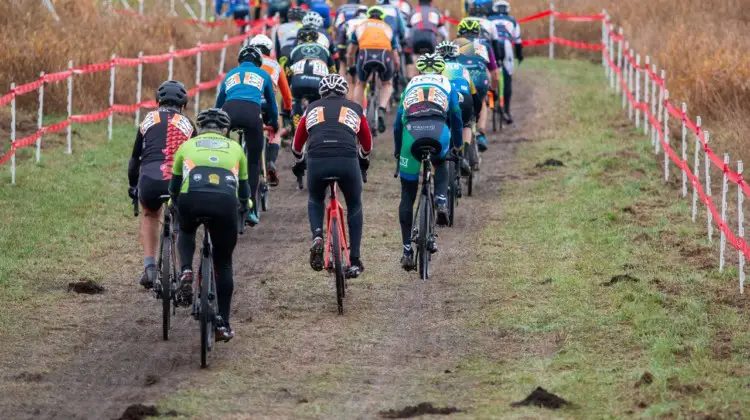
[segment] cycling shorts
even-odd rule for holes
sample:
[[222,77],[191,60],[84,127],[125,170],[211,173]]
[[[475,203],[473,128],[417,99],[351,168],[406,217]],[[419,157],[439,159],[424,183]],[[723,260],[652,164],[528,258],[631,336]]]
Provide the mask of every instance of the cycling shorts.
[[237,129],[242,129],[246,146],[246,154],[249,162],[254,162],[260,159],[260,155],[263,145],[263,124],[261,114],[261,107],[257,103],[239,100],[230,100],[224,104],[223,109],[230,117],[231,122],[230,127],[230,131]]
[[162,204],[160,196],[169,194],[168,190],[169,180],[156,179],[143,175],[141,175],[138,182],[138,198],[142,206],[149,211],[158,211]]
[[311,102],[315,100],[319,99],[319,85],[323,77],[311,75],[300,74],[298,75],[293,75],[290,80],[292,97],[296,100],[307,99]]
[[427,137],[439,140],[442,146],[439,156],[434,157],[435,162],[445,158],[450,146],[450,132],[443,118],[431,117],[408,120],[404,124],[402,142],[399,159],[399,170],[402,178],[408,180],[418,180],[421,166],[421,162],[420,157],[413,156],[410,149],[416,140]]
[[236,244],[239,214],[238,209],[238,199],[233,195],[229,194],[205,192],[187,192],[179,195],[176,203],[181,231],[193,235],[201,224],[199,219],[206,219],[207,227],[210,233],[213,246],[214,259],[231,261],[233,251]]
[[391,51],[375,49],[369,49],[358,51],[356,70],[359,81],[367,81],[373,72],[379,73],[380,81],[389,81],[393,79],[394,70],[393,57]]
[[462,120],[464,129],[470,127],[474,118],[474,112],[473,99],[471,95],[462,93],[459,92],[460,106],[462,114]]
[[415,54],[434,53],[437,43],[437,39],[436,34],[432,31],[418,30],[414,30],[411,41],[412,52]]

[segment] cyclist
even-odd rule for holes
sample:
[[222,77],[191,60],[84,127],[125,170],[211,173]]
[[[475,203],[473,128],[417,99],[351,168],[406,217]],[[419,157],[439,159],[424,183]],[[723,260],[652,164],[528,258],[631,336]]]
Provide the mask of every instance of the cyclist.
[[[243,130],[247,156],[249,179],[251,191],[250,198],[255,202],[260,180],[260,161],[264,138],[261,105],[264,98],[268,106],[266,125],[270,126],[274,132],[278,132],[278,111],[273,86],[273,82],[269,74],[260,68],[262,64],[262,55],[258,47],[248,45],[240,50],[238,57],[239,66],[228,72],[223,81],[216,102],[216,108],[222,108],[230,116],[231,122],[230,131],[237,129]],[[254,211],[248,212],[247,221],[253,226],[258,224],[257,205]]]
[[343,77],[346,73],[347,68],[346,63],[346,54],[347,44],[351,36],[351,33],[357,25],[366,19],[367,6],[360,4],[360,0],[347,0],[347,3],[339,7],[334,22],[334,26],[335,30],[339,61],[339,72]]
[[[245,33],[246,22],[249,17],[250,9],[249,0],[216,0],[215,7],[215,14],[219,17],[228,17],[231,15],[237,24],[241,29],[241,33]],[[227,11],[222,15],[222,10],[225,3],[227,4]]]
[[288,11],[287,16],[289,21],[278,26],[275,37],[275,54],[281,67],[286,67],[286,64],[289,58],[289,54],[294,47],[298,31],[302,26],[301,21],[306,12],[299,8],[292,8]]
[[330,26],[331,22],[330,16],[331,12],[331,6],[328,0],[300,0],[297,4],[301,7],[317,13],[323,18],[323,28],[327,30]]
[[[300,123],[295,135],[292,151],[297,160],[293,168],[295,175],[301,176],[308,168],[307,181],[309,194],[308,211],[313,240],[310,252],[310,264],[315,271],[323,270],[324,246],[322,237],[325,207],[325,197],[328,184],[325,177],[339,177],[338,185],[344,196],[347,207],[347,221],[350,238],[350,265],[346,277],[355,278],[364,270],[360,255],[363,221],[361,196],[362,192],[362,175],[369,167],[369,156],[372,146],[371,132],[361,106],[345,98],[348,92],[348,84],[344,78],[337,74],[331,74],[321,79],[319,91],[321,99],[310,103]],[[303,159],[303,147],[307,142],[307,159]]]
[[[267,9],[266,17],[273,18],[278,12],[281,23],[286,23],[288,20],[288,11],[291,5],[291,0],[269,0],[265,2]],[[260,0],[256,0],[254,6],[254,19],[259,20],[261,16],[261,10],[264,4]]]
[[138,282],[147,289],[151,288],[156,277],[155,255],[158,244],[159,221],[161,205],[160,196],[168,194],[168,183],[172,176],[172,164],[175,152],[182,143],[195,135],[196,130],[191,120],[182,114],[188,102],[187,90],[182,83],[175,81],[164,81],[157,90],[156,97],[158,109],[147,114],[139,126],[128,167],[129,195],[132,199],[139,200],[143,213],[140,223],[140,236],[144,257],[144,273]]
[[[411,241],[413,214],[413,206],[417,196],[421,163],[419,157],[413,156],[410,149],[415,140],[422,138],[432,138],[440,141],[442,149],[434,161],[435,191],[436,196],[435,201],[438,211],[437,223],[443,225],[448,223],[447,195],[448,183],[447,167],[444,159],[451,148],[458,149],[462,144],[462,118],[457,91],[453,89],[449,80],[441,74],[445,69],[445,62],[439,54],[426,53],[418,58],[416,67],[422,74],[411,79],[404,92],[397,112],[394,128],[395,156],[399,162],[401,185],[401,201],[399,207],[399,217],[403,245],[402,268],[409,271],[414,269]],[[431,252],[437,252],[437,245],[433,243],[429,245]]]
[[195,247],[195,235],[200,224],[205,222],[213,247],[213,266],[215,273],[217,300],[221,322],[217,323],[216,341],[228,341],[235,336],[229,322],[233,288],[232,255],[236,244],[238,231],[238,207],[241,212],[247,211],[252,202],[247,201],[251,191],[248,183],[247,160],[239,144],[226,138],[231,123],[228,114],[221,109],[211,108],[200,113],[196,119],[200,128],[200,135],[184,143],[177,151],[172,171],[173,175],[169,185],[169,192],[179,214],[180,231],[177,241],[177,247],[181,262],[180,285],[178,292],[178,302],[185,306],[190,306],[192,299],[193,274],[192,263]]
[[373,6],[367,10],[367,19],[357,26],[351,38],[347,53],[349,67],[354,66],[356,56],[356,71],[358,82],[356,86],[353,100],[360,104],[364,103],[364,91],[368,80],[373,72],[378,73],[382,83],[378,103],[379,110],[377,123],[379,132],[384,133],[386,128],[384,117],[387,105],[393,92],[393,78],[394,72],[399,66],[399,56],[392,51],[399,49],[397,41],[389,25],[384,22],[385,12],[381,6]]
[[[470,144],[472,140],[472,124],[476,115],[482,110],[482,100],[479,96],[475,86],[468,71],[458,60],[459,51],[457,45],[450,41],[442,41],[436,48],[437,53],[443,56],[446,64],[443,74],[450,80],[452,88],[458,92],[459,99],[463,124],[463,144]],[[467,173],[470,169],[468,163],[465,159],[462,162],[462,169]]]
[[338,58],[336,46],[330,34],[322,27],[324,20],[318,12],[310,11],[305,16],[302,21],[303,26],[307,26],[315,28],[320,34],[317,39],[318,43],[327,49],[335,61]]
[[399,41],[399,46],[403,44],[406,34],[406,22],[395,0],[377,0],[378,5],[385,11],[384,20],[391,28],[395,38]]
[[[273,82],[274,90],[281,94],[283,107],[282,116],[285,127],[291,118],[292,100],[291,93],[285,73],[279,64],[270,55],[273,44],[270,38],[263,34],[259,34],[250,40],[250,44],[258,48],[263,56],[261,68],[269,74]],[[281,136],[281,132],[276,132],[267,145],[266,150],[266,168],[268,176],[268,181],[271,186],[278,186],[279,180],[275,164],[280,148]],[[268,115],[269,111],[269,106],[263,99],[261,109],[263,115]]]
[[[510,41],[514,46],[514,53],[520,64],[523,60],[523,47],[520,26],[514,18],[509,15],[511,8],[509,3],[504,0],[498,0],[493,5],[493,13],[488,17],[499,29],[504,26],[506,37],[510,37]],[[512,78],[514,63],[512,55],[510,59],[506,58],[503,63],[502,74],[503,74],[504,118],[507,123],[511,124],[513,119],[510,113],[510,108],[512,92]]]
[[[465,19],[459,23],[457,33],[458,37],[454,42],[459,46],[459,56],[458,61],[466,67],[469,72],[478,92],[479,97],[484,101],[490,88],[496,90],[498,65],[492,49],[488,49],[480,40],[481,25],[477,20]],[[477,144],[480,151],[486,151],[488,146],[486,136],[484,132],[486,127],[488,108],[483,106],[477,117]]]
[[[413,11],[408,22],[411,38],[409,43],[413,54],[422,54],[428,52],[433,53],[439,39],[441,40],[448,40],[448,32],[444,24],[445,22],[444,16],[440,13],[438,9],[432,6],[432,0],[419,0],[419,4]],[[409,78],[413,77],[418,72],[414,65],[409,65],[408,70]]]
[[473,20],[479,22],[480,26],[480,35],[478,39],[489,49],[493,51],[498,67],[500,66],[505,55],[497,29],[496,25],[487,19],[486,17],[491,8],[491,3],[485,3],[481,6],[472,7],[469,11],[470,17],[464,19],[469,21]]
[[293,124],[296,131],[305,108],[303,103],[304,99],[310,102],[319,99],[318,87],[323,77],[336,71],[333,59],[328,50],[316,42],[320,34],[314,27],[305,26],[298,31],[297,38],[297,45],[290,55],[290,65],[287,69],[287,75],[290,81],[293,100]]

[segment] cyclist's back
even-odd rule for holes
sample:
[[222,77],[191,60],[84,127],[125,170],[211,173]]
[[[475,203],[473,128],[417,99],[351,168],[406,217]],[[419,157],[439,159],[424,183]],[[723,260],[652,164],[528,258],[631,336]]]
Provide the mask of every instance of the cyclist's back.
[[467,69],[476,88],[482,98],[486,95],[490,88],[490,78],[487,71],[497,70],[497,63],[490,59],[488,52],[484,46],[474,40],[467,38],[459,37],[454,42],[459,46],[459,53],[458,62]]
[[320,35],[315,28],[303,27],[298,34],[298,44],[290,54],[290,65],[287,71],[289,78],[293,100],[294,125],[296,129],[304,109],[303,100],[310,102],[319,99],[318,87],[323,77],[335,71],[335,64],[329,51],[315,41]]
[[293,48],[296,40],[298,30],[302,27],[301,21],[305,12],[298,8],[293,8],[288,11],[288,16],[289,22],[280,24],[277,29],[274,42],[276,57],[284,67],[289,57],[289,54]]
[[331,10],[331,6],[328,0],[306,0],[298,2],[301,5],[305,5],[310,9],[308,10],[316,12],[323,17],[323,28],[328,29],[331,24],[331,19],[330,14]]
[[439,35],[444,39],[448,39],[448,33],[444,23],[444,17],[437,8],[433,7],[430,0],[421,0],[418,6],[415,7],[409,19],[408,25],[411,30],[411,39],[410,43],[412,50],[415,54],[421,54],[429,52],[433,52],[437,44]]

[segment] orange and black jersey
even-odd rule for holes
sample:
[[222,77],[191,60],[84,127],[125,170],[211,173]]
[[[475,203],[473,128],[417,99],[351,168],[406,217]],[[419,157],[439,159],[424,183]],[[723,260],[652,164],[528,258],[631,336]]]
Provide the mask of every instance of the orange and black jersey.
[[301,156],[304,145],[307,143],[307,152],[309,157],[357,157],[357,143],[361,145],[363,155],[369,154],[372,148],[372,141],[370,128],[360,105],[342,97],[330,97],[315,101],[309,104],[305,113],[298,126],[292,148],[293,153],[297,156]]
[[139,126],[128,168],[128,176],[130,185],[137,185],[140,174],[156,180],[171,180],[174,155],[182,143],[195,136],[197,131],[195,126],[189,118],[172,109],[161,108],[148,113]]

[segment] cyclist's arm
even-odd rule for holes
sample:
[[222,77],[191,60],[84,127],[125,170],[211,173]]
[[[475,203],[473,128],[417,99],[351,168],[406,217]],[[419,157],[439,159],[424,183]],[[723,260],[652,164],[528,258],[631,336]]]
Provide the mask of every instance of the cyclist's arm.
[[270,120],[269,125],[275,130],[273,131],[278,131],[278,109],[275,94],[273,88],[273,83],[270,77],[267,73],[263,72],[262,75],[264,79],[264,89],[263,94],[268,105],[269,103],[270,111],[268,116]]
[[215,105],[216,108],[221,108],[224,104],[226,100],[226,77],[222,82],[219,94],[217,97]]
[[501,46],[500,41],[496,39],[491,41],[491,49],[497,63],[500,65],[505,57],[504,46],[506,41],[502,41],[503,43],[502,48]]
[[169,194],[173,200],[179,195],[183,180],[183,164],[184,160],[183,151],[184,149],[182,145],[174,155],[174,159],[172,167],[172,177],[169,184]]
[[356,35],[352,34],[349,45],[347,49],[347,65],[350,67],[354,66],[356,58],[356,51],[358,48],[358,41],[357,43]]
[[362,157],[367,157],[370,153],[372,149],[372,139],[371,132],[368,121],[366,117],[363,112],[360,116],[359,114],[360,122],[359,130],[357,134],[358,141],[361,147],[360,149]]
[[292,144],[292,152],[296,159],[301,159],[303,155],[302,151],[305,144],[308,138],[308,133],[306,127],[306,115],[303,115],[297,127],[295,134],[294,140]]
[[460,148],[463,143],[462,133],[463,125],[461,109],[457,90],[451,88],[449,103],[449,114],[450,122],[449,122],[451,134],[451,145],[455,148]]
[[141,159],[143,144],[143,136],[139,127],[135,140],[130,160],[128,166],[128,174],[129,186],[137,186],[138,182]]
[[224,0],[216,0],[215,9],[215,13],[218,17],[219,16],[221,15],[221,11],[223,6]]
[[292,97],[287,78],[285,72],[281,70],[279,77],[279,84],[278,84],[282,98],[283,109],[286,111],[291,111],[292,107]]
[[281,58],[281,47],[279,39],[278,31],[277,30],[275,37],[275,55],[277,59]]
[[404,110],[403,107],[403,95],[402,100],[397,111],[397,114],[395,118],[394,129],[394,156],[399,156],[401,151],[403,132],[403,122],[402,122]]
[[438,26],[438,30],[439,34],[443,37],[443,40],[447,40],[449,39],[449,35],[447,29],[444,24],[444,20],[445,18],[441,16],[439,25]]

